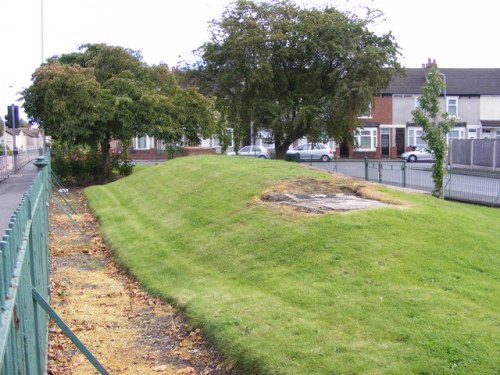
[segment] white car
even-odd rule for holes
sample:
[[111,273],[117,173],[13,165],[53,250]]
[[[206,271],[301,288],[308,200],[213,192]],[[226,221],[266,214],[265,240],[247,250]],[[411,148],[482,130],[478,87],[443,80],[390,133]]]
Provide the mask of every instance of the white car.
[[320,143],[308,143],[296,147],[292,149],[287,151],[287,154],[300,154],[300,159],[305,161],[314,160],[319,160],[324,162],[328,162],[334,158],[334,153],[332,149],[325,145]]
[[[239,156],[245,156],[261,158],[266,158],[266,159],[270,158],[270,154],[268,150],[264,147],[262,146],[245,146],[239,150],[238,153]],[[234,151],[230,151],[225,154],[231,156],[237,155]]]
[[424,161],[434,161],[435,159],[433,154],[425,146],[421,146],[412,151],[401,153],[401,159],[402,159],[409,162]]

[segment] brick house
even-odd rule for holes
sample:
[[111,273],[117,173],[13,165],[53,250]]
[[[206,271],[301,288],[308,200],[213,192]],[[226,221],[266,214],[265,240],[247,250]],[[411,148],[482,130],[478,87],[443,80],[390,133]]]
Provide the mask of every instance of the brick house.
[[[370,114],[360,117],[360,128],[355,132],[358,148],[342,146],[337,150],[337,156],[353,158],[396,158],[403,152],[426,144],[422,139],[423,129],[413,122],[412,112],[418,105],[419,98],[422,94],[422,88],[425,83],[425,76],[429,68],[437,64],[429,59],[428,63],[419,68],[406,69],[406,74],[402,76],[396,76],[382,93],[375,100]],[[456,126],[447,135],[448,143],[453,139],[473,139],[500,138],[500,69],[450,68],[439,69],[447,86],[440,97],[442,110],[456,117]]]
[[[395,76],[387,87],[374,100],[369,113],[359,117],[360,127],[354,132],[357,148],[346,144],[336,145],[332,139],[328,144],[335,151],[336,157],[380,159],[384,158],[397,159],[403,152],[425,144],[422,139],[423,130],[413,122],[412,111],[417,107],[425,81],[425,76],[429,68],[437,64],[430,60],[420,68],[408,68],[403,76]],[[452,68],[439,69],[447,86],[440,98],[442,110],[456,117],[456,126],[447,135],[448,142],[454,139],[469,139],[500,138],[500,69]],[[149,137],[134,138],[132,156],[137,159],[142,158],[153,160],[166,158],[166,153],[161,143]],[[206,146],[212,152],[221,151],[217,139],[202,140],[202,146]],[[256,139],[256,145],[263,145],[273,153],[273,145],[265,143],[263,139]],[[295,141],[294,145],[306,143],[307,139]]]

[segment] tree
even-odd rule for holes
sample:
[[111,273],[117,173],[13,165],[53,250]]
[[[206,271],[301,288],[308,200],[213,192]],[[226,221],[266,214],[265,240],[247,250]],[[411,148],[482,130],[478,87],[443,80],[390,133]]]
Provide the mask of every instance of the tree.
[[454,117],[445,112],[441,112],[439,99],[442,91],[445,87],[445,84],[438,69],[435,66],[430,69],[426,75],[426,82],[423,87],[423,93],[419,100],[419,107],[412,112],[414,120],[416,124],[422,126],[424,132],[422,139],[427,142],[427,146],[433,154],[435,158],[435,162],[432,167],[432,175],[434,183],[433,195],[444,199],[443,180],[446,172],[445,167],[445,161],[447,150],[446,134],[455,126],[456,121]]
[[170,142],[175,137],[179,142],[187,127],[192,131],[194,121],[197,125],[196,130],[204,134],[209,134],[214,125],[212,102],[194,90],[184,90],[179,87],[168,67],[162,65],[151,67],[142,62],[140,52],[103,44],[89,44],[81,46],[78,52],[54,57],[35,71],[32,78],[33,84],[23,92],[25,102],[24,107],[31,120],[39,124],[52,138],[70,145],[83,145],[100,150],[102,157],[102,175],[107,180],[110,176],[110,161],[109,144],[112,139],[121,141],[127,146],[135,135],[148,134]]
[[368,30],[368,26],[375,20],[371,12],[364,21],[352,14],[343,13],[329,6],[322,10],[300,8],[290,1],[257,2],[238,0],[226,9],[221,20],[213,21],[211,28],[211,40],[198,49],[199,62],[186,67],[192,80],[198,84],[203,91],[217,95],[217,108],[225,113],[228,122],[234,129],[234,137],[249,140],[249,135],[264,129],[274,143],[277,157],[284,158],[287,148],[297,139],[306,136],[313,140],[323,140],[329,138],[352,141],[352,132],[358,125],[358,115],[366,111],[376,95],[389,83],[392,75],[401,68],[397,61],[398,47],[391,34],[378,36]]

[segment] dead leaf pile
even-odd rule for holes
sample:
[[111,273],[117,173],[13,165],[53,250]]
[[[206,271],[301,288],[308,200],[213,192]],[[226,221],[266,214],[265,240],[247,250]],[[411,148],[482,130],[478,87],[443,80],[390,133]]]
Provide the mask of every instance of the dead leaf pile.
[[[233,364],[224,360],[206,341],[201,330],[190,326],[178,310],[158,299],[152,297],[113,262],[112,254],[99,234],[99,224],[88,207],[82,190],[73,188],[63,197],[76,212],[72,217],[84,231],[82,235],[65,212],[52,201],[50,213],[51,232],[50,237],[51,273],[51,305],[105,368],[112,374],[161,374],[218,375],[236,373]],[[97,374],[96,370],[54,323],[49,324],[48,373],[53,375],[74,374]],[[57,199],[65,205],[64,199]],[[71,213],[71,207],[66,207]]]

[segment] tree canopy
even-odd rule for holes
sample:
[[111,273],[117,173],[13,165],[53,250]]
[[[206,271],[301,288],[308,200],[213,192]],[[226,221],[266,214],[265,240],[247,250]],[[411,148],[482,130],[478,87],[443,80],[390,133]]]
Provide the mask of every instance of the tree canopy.
[[73,145],[84,145],[101,150],[104,178],[109,177],[109,143],[112,139],[121,141],[127,146],[133,136],[147,134],[157,137],[166,142],[179,142],[184,135],[192,142],[198,142],[200,136],[209,136],[213,131],[214,123],[213,102],[193,89],[183,90],[178,84],[166,65],[149,66],[142,61],[142,57],[138,51],[102,44],[88,44],[80,47],[78,52],[53,57],[35,71],[32,77],[33,84],[23,92],[25,102],[24,107],[31,120],[37,123],[54,139]]
[[444,88],[445,84],[437,67],[433,66],[426,74],[426,82],[423,88],[423,94],[419,98],[419,107],[413,111],[413,115],[415,123],[423,127],[424,133],[422,139],[427,142],[427,146],[433,154],[435,158],[435,162],[432,167],[432,175],[434,183],[433,195],[444,198],[443,183],[444,176],[446,172],[445,167],[445,160],[447,152],[446,134],[455,126],[456,121],[455,117],[451,116],[446,112],[442,112],[439,99]]
[[334,138],[338,141],[352,140],[352,130],[358,126],[358,115],[366,111],[376,95],[389,83],[393,74],[401,68],[397,60],[400,51],[391,34],[378,36],[367,29],[374,20],[372,16],[362,20],[353,14],[341,12],[332,7],[307,9],[299,7],[289,0],[262,2],[239,0],[227,7],[220,20],[213,21],[211,28],[211,40],[198,49],[199,61],[187,68],[192,79],[206,92],[216,95],[218,107],[234,129],[236,138],[240,137],[249,139],[249,135],[263,129],[275,144],[277,158],[283,158],[290,144],[302,137],[306,136],[314,140]]

